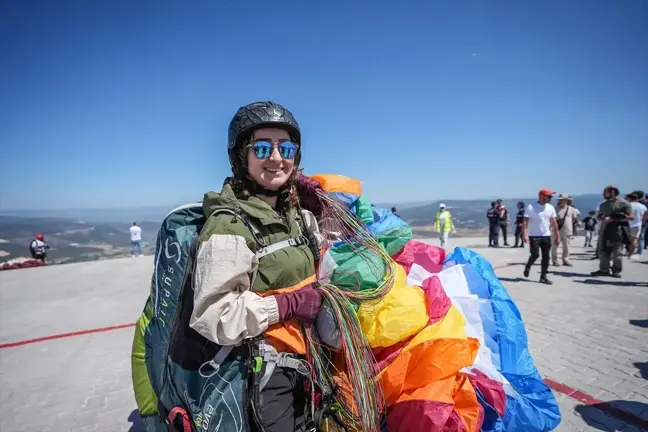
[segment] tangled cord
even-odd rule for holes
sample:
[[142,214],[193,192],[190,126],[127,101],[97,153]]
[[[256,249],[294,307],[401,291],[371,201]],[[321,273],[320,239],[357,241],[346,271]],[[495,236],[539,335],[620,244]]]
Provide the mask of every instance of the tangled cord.
[[[377,370],[375,358],[360,325],[355,307],[360,303],[378,301],[392,288],[394,280],[394,262],[384,249],[369,232],[356,215],[323,192],[317,192],[322,206],[322,230],[326,234],[323,249],[327,250],[343,246],[351,248],[354,254],[363,258],[373,271],[380,272],[383,276],[377,286],[361,289],[359,278],[357,285],[344,283],[337,286],[330,283],[322,283],[319,288],[324,300],[329,306],[336,325],[340,331],[341,347],[338,353],[333,353],[321,343],[316,331],[310,326],[305,329],[308,361],[313,365],[312,379],[323,391],[333,395],[334,401],[333,407],[338,421],[343,424],[346,430],[369,432],[374,432],[380,429],[386,409],[382,388],[376,378]],[[340,388],[334,377],[346,373],[350,387],[350,391]],[[340,370],[339,365],[330,358],[343,360],[345,370]],[[327,239],[335,236],[333,241]]]

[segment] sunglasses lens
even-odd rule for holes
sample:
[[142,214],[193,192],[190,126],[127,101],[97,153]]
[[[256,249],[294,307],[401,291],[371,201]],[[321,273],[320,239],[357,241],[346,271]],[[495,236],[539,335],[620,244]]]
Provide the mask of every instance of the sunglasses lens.
[[271,143],[263,141],[255,143],[252,147],[254,151],[256,157],[260,159],[266,159],[270,157],[272,153],[273,149]]
[[294,158],[296,154],[297,148],[296,144],[295,144],[291,142],[283,142],[279,147],[280,155],[285,159],[292,159]]

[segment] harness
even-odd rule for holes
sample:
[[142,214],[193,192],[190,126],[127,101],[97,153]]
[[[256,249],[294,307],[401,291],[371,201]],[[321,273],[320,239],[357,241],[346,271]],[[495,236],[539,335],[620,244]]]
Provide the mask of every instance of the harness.
[[[321,392],[324,396],[321,403],[314,398],[315,384],[311,378],[311,366],[303,359],[299,358],[296,354],[287,352],[278,353],[274,347],[265,341],[262,335],[240,343],[247,344],[250,355],[249,369],[251,373],[249,390],[251,394],[249,400],[258,428],[263,432],[263,423],[258,415],[259,397],[277,367],[294,370],[301,376],[307,378],[310,385],[311,397],[305,410],[307,416],[308,432],[321,430],[320,425],[326,414],[330,412],[328,402],[331,398],[332,391]],[[317,242],[314,235],[305,223],[301,224],[297,222],[299,233],[296,237],[270,244],[266,242],[261,232],[245,213],[227,208],[222,208],[214,211],[210,216],[214,216],[221,213],[231,215],[242,221],[249,229],[257,245],[255,255],[259,260],[268,255],[286,248],[308,245],[314,255],[316,262],[320,260]],[[239,346],[226,345],[220,347],[212,359],[203,363],[198,370],[199,375],[207,379],[215,375],[233,350]],[[169,424],[180,432],[192,432],[193,428],[189,415],[183,407],[174,407],[166,417]],[[191,255],[190,267],[185,275],[191,277],[195,266],[196,238],[191,248]],[[256,278],[258,270],[258,266],[250,276],[251,285]],[[161,409],[161,414],[167,411]]]
[[36,255],[44,255],[46,252],[46,247],[44,242],[40,240],[37,239],[32,241],[31,246],[31,247],[33,251]]

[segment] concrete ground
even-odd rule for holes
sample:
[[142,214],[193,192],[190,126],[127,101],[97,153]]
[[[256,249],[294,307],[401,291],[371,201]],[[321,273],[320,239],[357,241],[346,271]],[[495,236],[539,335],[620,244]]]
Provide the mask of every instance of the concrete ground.
[[[11,343],[60,334],[134,323],[141,311],[148,292],[153,263],[151,256],[0,272],[0,431],[140,431],[131,384],[130,357],[133,326],[17,345]],[[648,268],[648,262],[624,261],[623,279],[595,278],[588,276],[597,266],[587,249],[574,248],[573,267],[551,267],[553,286],[537,284],[539,262],[528,281],[521,275],[528,253],[527,249],[485,248],[486,238],[452,239],[449,248],[459,245],[470,246],[490,260],[521,311],[528,333],[531,352],[542,375],[553,383],[562,411],[561,431],[636,431],[648,424]]]

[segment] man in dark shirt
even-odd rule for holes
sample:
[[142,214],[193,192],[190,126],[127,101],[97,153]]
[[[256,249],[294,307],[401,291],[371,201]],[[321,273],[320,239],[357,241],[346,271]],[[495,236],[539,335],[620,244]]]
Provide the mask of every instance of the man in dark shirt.
[[518,211],[516,215],[515,226],[516,224],[515,237],[515,243],[513,247],[515,248],[519,247],[523,248],[524,246],[523,232],[524,214],[524,210],[525,204],[521,201],[517,203],[517,207]]
[[599,219],[601,223],[600,237],[603,238],[598,242],[599,264],[599,269],[591,274],[594,276],[609,276],[620,278],[622,270],[623,240],[623,236],[619,234],[621,228],[622,231],[624,224],[627,229],[627,222],[634,219],[631,206],[629,202],[619,197],[619,189],[615,186],[606,186],[602,194],[606,200],[600,207],[599,212]]
[[498,223],[499,221],[499,228],[501,229],[504,243],[504,246],[509,246],[507,239],[507,229],[509,221],[508,218],[509,218],[508,211],[504,205],[501,199],[497,199],[497,209],[499,218]]
[[596,218],[596,211],[593,210],[588,213],[588,216],[583,219],[583,223],[585,227],[585,242],[584,247],[592,247],[592,241],[593,235],[596,229],[596,226],[598,222]]
[[493,201],[490,208],[487,213],[487,218],[489,222],[489,247],[498,247],[499,227],[499,215],[497,207],[497,202]]

